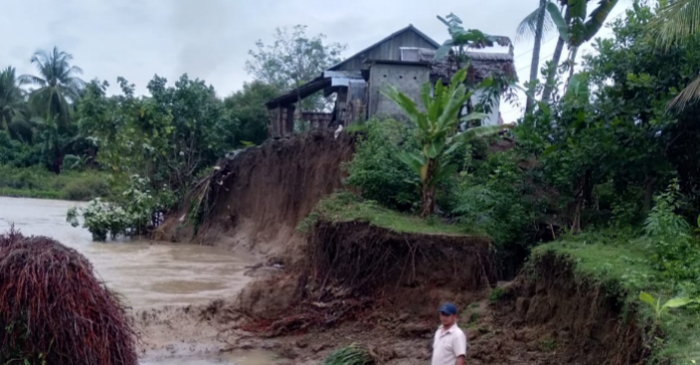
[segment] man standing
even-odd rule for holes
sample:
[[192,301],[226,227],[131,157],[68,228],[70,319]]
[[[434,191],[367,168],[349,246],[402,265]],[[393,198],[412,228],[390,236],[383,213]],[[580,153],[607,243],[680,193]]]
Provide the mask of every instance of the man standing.
[[465,335],[461,329],[456,325],[457,311],[455,306],[449,302],[440,307],[439,312],[440,316],[440,320],[442,324],[436,332],[433,344],[433,353],[431,365],[464,365],[466,356],[467,344],[467,340]]

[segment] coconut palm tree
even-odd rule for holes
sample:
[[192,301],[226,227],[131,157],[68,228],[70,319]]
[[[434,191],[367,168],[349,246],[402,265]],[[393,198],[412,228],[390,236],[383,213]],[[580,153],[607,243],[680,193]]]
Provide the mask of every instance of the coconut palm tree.
[[[568,39],[568,27],[559,9],[555,3],[550,0],[540,0],[539,6],[530,14],[521,21],[516,31],[516,41],[534,36],[534,43],[530,71],[530,76],[529,80],[531,83],[538,79],[538,72],[540,56],[540,51],[543,38],[546,34],[552,31],[556,27],[561,38]],[[534,96],[527,93],[526,112],[531,111],[534,101]]]
[[0,129],[9,133],[13,138],[28,141],[32,140],[32,127],[29,121],[29,114],[26,107],[25,97],[24,92],[21,88],[21,84],[16,76],[14,67],[8,67],[0,71]]
[[37,68],[39,76],[29,75],[23,75],[19,78],[22,83],[35,85],[39,88],[32,91],[29,100],[29,106],[34,114],[46,120],[55,120],[60,131],[66,131],[70,121],[70,110],[69,103],[78,99],[80,91],[86,83],[76,75],[82,74],[82,70],[78,67],[69,65],[73,55],[71,55],[54,47],[51,52],[37,51],[30,60]]
[[574,62],[576,57],[577,51],[580,46],[593,38],[602,27],[610,13],[618,2],[618,0],[599,0],[598,6],[591,11],[589,17],[588,6],[589,0],[559,0],[561,5],[565,8],[564,15],[564,19],[567,25],[567,33],[561,33],[556,46],[552,61],[552,70],[548,76],[548,79],[543,92],[542,100],[546,102],[550,97],[554,87],[554,78],[555,70],[558,68],[564,44],[568,44],[570,51],[569,61],[571,65],[569,79],[573,74]]
[[[678,44],[682,44],[689,39],[700,34],[700,0],[678,0],[674,1],[660,0],[656,19],[650,23],[651,30],[655,35],[659,46],[666,48]],[[668,107],[682,109],[690,102],[696,100],[700,94],[700,76],[698,76],[669,103]]]

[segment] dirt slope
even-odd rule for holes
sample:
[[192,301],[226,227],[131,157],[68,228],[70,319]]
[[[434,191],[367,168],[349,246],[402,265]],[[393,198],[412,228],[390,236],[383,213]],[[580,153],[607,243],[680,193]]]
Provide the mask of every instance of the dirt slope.
[[234,248],[241,246],[263,254],[271,254],[288,249],[288,245],[297,235],[294,230],[298,222],[309,214],[319,200],[341,186],[343,175],[342,164],[350,160],[354,151],[354,138],[347,134],[342,134],[336,139],[332,133],[318,130],[291,138],[269,140],[260,146],[245,149],[232,158],[225,159],[219,163],[220,169],[212,180],[209,198],[211,213],[194,236],[192,226],[183,225],[180,220],[186,213],[186,209],[169,219],[164,225],[165,236],[172,240],[183,242],[194,241],[201,244],[224,246]]

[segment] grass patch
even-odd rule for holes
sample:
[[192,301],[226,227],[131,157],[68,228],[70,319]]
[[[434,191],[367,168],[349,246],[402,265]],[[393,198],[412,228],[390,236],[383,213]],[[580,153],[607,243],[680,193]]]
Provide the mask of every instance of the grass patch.
[[316,210],[300,223],[297,229],[303,232],[307,232],[319,218],[337,222],[363,221],[379,227],[390,229],[397,232],[409,233],[455,235],[464,235],[468,234],[464,227],[444,223],[437,219],[424,219],[414,216],[400,213],[381,207],[378,203],[371,201],[362,201],[353,194],[345,192],[339,192],[322,201],[317,205]]
[[[536,261],[539,256],[549,251],[569,256],[576,264],[576,276],[592,278],[611,287],[621,287],[627,303],[638,310],[643,326],[653,322],[653,310],[638,299],[641,290],[650,293],[656,298],[661,297],[662,303],[672,297],[679,295],[679,288],[674,288],[672,283],[663,279],[661,273],[652,266],[649,239],[615,235],[608,233],[588,233],[573,237],[568,237],[558,241],[542,245],[533,250],[531,261]],[[654,351],[648,364],[667,363],[675,365],[700,363],[700,310],[689,306],[688,308],[671,310],[661,318],[660,328],[664,338],[650,341]]]
[[52,199],[58,199],[80,201],[86,201],[94,198],[107,196],[110,191],[108,180],[108,174],[96,171],[72,172],[67,172],[57,175],[39,167],[21,168],[0,165],[0,196]]
[[377,363],[376,358],[369,349],[361,345],[355,344],[351,344],[351,345],[337,350],[331,353],[328,357],[323,360],[322,365],[372,365]]
[[23,198],[48,199],[52,199],[56,200],[63,199],[63,197],[61,193],[57,191],[31,190],[22,189],[4,188],[0,188],[0,196],[8,197]]
[[505,293],[504,289],[500,287],[496,287],[490,291],[488,298],[488,302],[493,305],[494,304],[498,303],[498,301],[502,298]]

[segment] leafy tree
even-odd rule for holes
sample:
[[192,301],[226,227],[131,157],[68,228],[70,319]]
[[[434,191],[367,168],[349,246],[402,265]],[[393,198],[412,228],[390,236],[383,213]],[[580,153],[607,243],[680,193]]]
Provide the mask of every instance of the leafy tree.
[[[530,68],[529,82],[532,84],[538,79],[540,52],[542,41],[544,36],[551,31],[554,26],[559,34],[564,40],[568,39],[567,25],[559,9],[555,3],[550,0],[540,0],[539,6],[520,23],[516,31],[517,39],[529,36],[534,36],[534,43]],[[533,95],[528,92],[526,104],[526,112],[531,112],[534,101]]]
[[469,139],[494,133],[500,130],[502,126],[485,126],[472,128],[459,135],[457,127],[460,121],[467,122],[482,119],[485,115],[481,113],[471,113],[460,118],[459,114],[462,107],[471,96],[472,92],[468,92],[464,83],[468,70],[464,68],[457,72],[453,77],[449,86],[445,87],[439,79],[435,84],[434,91],[432,97],[430,84],[426,83],[421,88],[421,98],[425,112],[420,110],[415,101],[391,85],[382,92],[397,104],[415,126],[419,147],[419,151],[404,152],[399,155],[402,161],[410,167],[420,178],[422,192],[421,205],[421,216],[425,217],[433,213],[435,209],[435,185],[457,171],[457,165],[448,163],[447,158],[459,148],[463,146]]
[[70,119],[70,108],[69,103],[78,99],[80,91],[85,84],[77,75],[82,74],[82,70],[76,66],[71,66],[72,55],[58,50],[55,46],[50,53],[45,51],[37,51],[31,59],[32,63],[36,65],[39,76],[29,75],[23,75],[19,78],[23,83],[32,84],[40,87],[31,93],[29,103],[34,114],[47,120],[56,117],[56,123],[62,132],[67,130]]
[[614,39],[596,41],[595,46],[599,55],[586,58],[592,83],[598,88],[598,116],[605,116],[615,133],[616,144],[621,147],[615,156],[614,177],[618,195],[623,186],[643,186],[643,201],[646,212],[651,208],[653,195],[660,185],[666,184],[676,170],[683,173],[682,184],[688,189],[697,173],[688,169],[695,165],[694,148],[696,117],[695,111],[690,109],[683,113],[673,115],[666,113],[666,106],[669,100],[692,79],[696,77],[696,71],[700,64],[697,60],[700,55],[700,42],[690,43],[688,47],[674,46],[663,52],[655,47],[656,40],[647,36],[649,27],[655,16],[652,8],[635,5],[624,20],[617,20],[612,25]]
[[77,106],[81,134],[94,143],[98,149],[97,158],[100,163],[122,179],[137,174],[148,180],[154,190],[159,190],[164,185],[183,195],[191,185],[195,176],[203,169],[213,164],[229,149],[234,147],[236,125],[228,115],[221,100],[217,98],[214,89],[201,80],[192,80],[185,74],[173,86],[169,86],[165,78],[155,76],[148,85],[150,97],[135,97],[134,86],[122,78],[118,79],[123,95],[105,97],[105,83],[93,82],[88,84]]
[[[340,55],[348,46],[337,43],[324,43],[325,35],[321,34],[311,37],[306,35],[306,26],[297,25],[291,31],[287,28],[276,28],[274,43],[267,45],[260,40],[256,44],[256,49],[248,51],[252,59],[246,62],[246,70],[258,80],[266,84],[273,85],[283,92],[289,91],[308,82],[321,75],[324,70],[341,61]],[[322,95],[316,95],[302,101],[301,106],[303,110],[316,111],[322,110],[328,105]]]
[[168,141],[168,148],[164,151],[166,158],[163,162],[168,166],[170,183],[174,188],[187,187],[189,179],[205,167],[216,162],[224,153],[228,149],[232,147],[227,141],[227,136],[235,134],[235,126],[226,114],[221,100],[217,98],[216,93],[212,86],[208,85],[202,80],[190,80],[186,74],[180,77],[173,87],[166,87],[166,79],[156,76],[148,85],[156,110],[163,115],[167,115],[171,120],[170,124],[171,132]]
[[264,104],[275,97],[279,94],[277,87],[258,81],[243,84],[243,90],[238,91],[224,99],[224,104],[230,117],[235,125],[235,133],[233,140],[229,142],[232,147],[241,146],[243,142],[249,142],[255,144],[260,144],[267,138],[269,118],[267,108]]

